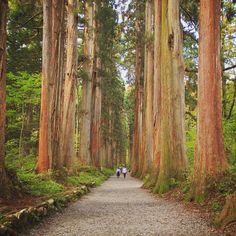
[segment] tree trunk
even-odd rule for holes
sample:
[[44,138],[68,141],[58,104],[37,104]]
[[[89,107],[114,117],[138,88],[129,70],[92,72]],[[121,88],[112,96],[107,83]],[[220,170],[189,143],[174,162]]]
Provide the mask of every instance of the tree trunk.
[[131,167],[132,175],[136,175],[138,171],[139,163],[139,158],[140,154],[139,152],[139,148],[140,140],[139,142],[140,134],[139,136],[140,130],[140,111],[141,113],[140,106],[140,88],[141,76],[142,56],[142,50],[140,42],[140,38],[138,37],[140,34],[140,28],[139,26],[140,22],[136,22],[137,37],[136,42],[136,52],[135,71],[135,100],[134,121],[133,139],[132,146],[132,152]]
[[153,51],[154,53],[153,42],[153,0],[147,0],[146,3],[146,8],[145,15],[146,13],[145,26],[146,35],[145,56],[145,73],[144,77],[145,101],[144,111],[145,113],[145,128],[144,133],[145,131],[144,150],[144,160],[142,174],[142,178],[148,173],[150,173],[152,165],[153,157],[153,101],[153,74],[154,66],[153,62],[154,56]]
[[142,172],[143,168],[144,160],[144,139],[145,131],[144,133],[145,128],[144,115],[144,107],[143,109],[144,101],[144,90],[143,86],[141,86],[140,91],[140,105],[139,110],[140,108],[139,115],[140,113],[139,121],[140,119],[139,126],[139,164],[138,162],[139,166],[137,176],[140,177],[141,177]]
[[66,54],[67,52],[66,62],[64,92],[64,98],[63,109],[62,132],[61,136],[62,138],[62,148],[61,153],[63,161],[63,165],[69,169],[71,168],[74,161],[75,155],[74,148],[75,126],[76,101],[77,92],[76,91],[77,69],[77,60],[78,56],[77,51],[77,19],[78,17],[76,12],[77,6],[77,0],[68,0],[67,20],[67,43]]
[[160,169],[155,191],[162,193],[168,191],[171,186],[171,178],[180,179],[186,169],[185,137],[184,126],[184,68],[182,52],[182,36],[180,28],[179,4],[179,0],[174,1],[162,0],[162,17],[160,45],[161,57],[160,61],[161,93],[161,104],[160,121],[161,125],[160,130],[160,148],[161,152],[160,163]]
[[100,60],[98,57],[97,68],[97,72],[95,77],[94,88],[94,93],[93,112],[92,123],[91,142],[92,140],[91,149],[91,153],[92,165],[96,167],[100,167],[100,157],[101,137],[101,111],[102,101],[101,82],[101,77],[99,74],[98,70],[100,67]]
[[161,113],[161,60],[160,62],[161,56],[161,48],[160,44],[161,34],[161,23],[162,1],[160,0],[154,0],[154,13],[155,17],[154,26],[154,75],[153,96],[153,116],[154,132],[153,136],[154,141],[153,154],[153,172],[154,176],[157,176],[159,171],[160,163],[160,157],[161,153],[160,146],[161,139],[160,141]]
[[112,109],[111,104],[109,104],[108,111],[108,132],[107,147],[107,155],[109,166],[109,168],[112,168],[113,164],[112,155],[112,136],[111,138],[112,130]]
[[82,87],[82,113],[80,127],[80,152],[79,157],[81,162],[87,165],[91,164],[91,134],[92,112],[92,107],[93,87],[93,83],[94,61],[95,27],[95,14],[94,3],[90,0],[85,0],[85,18],[84,41],[84,55],[86,59],[83,68],[87,78],[83,78]]
[[0,3],[0,197],[8,197],[10,194],[10,183],[7,177],[4,163],[5,161],[5,134],[6,112],[6,40],[7,34],[6,30],[7,16],[8,1],[6,0],[2,0]]
[[200,28],[199,51],[199,71],[198,94],[198,106],[197,129],[197,138],[195,154],[194,173],[194,194],[196,200],[202,200],[204,197],[206,181],[207,175],[216,176],[227,169],[228,165],[225,156],[223,134],[222,124],[221,81],[220,43],[220,8],[221,0],[210,0],[208,1],[200,0]]
[[[95,71],[93,79],[93,94],[92,99],[93,97],[92,108],[92,118],[91,137],[90,135],[91,143],[91,161],[92,165],[96,167],[100,167],[101,163],[101,157],[100,153],[101,143],[101,120],[102,98],[102,94],[101,85],[102,79],[100,71],[102,66],[101,64],[99,42],[98,43],[99,37],[98,37],[100,26],[100,24],[99,19],[96,19],[94,26],[96,29],[96,33],[97,31],[95,38],[96,41],[94,45],[95,47]],[[100,1],[96,1],[96,7],[95,11],[98,16],[98,12],[100,8],[101,3]]]
[[61,169],[63,162],[60,152],[60,148],[61,144],[60,139],[62,125],[61,120],[62,94],[64,76],[64,47],[65,43],[64,36],[64,20],[65,4],[64,0],[44,0],[43,5],[44,19],[43,42],[43,52],[42,75],[43,78],[41,96],[40,132],[39,143],[39,154],[37,166],[37,171],[40,172],[46,171],[49,169]]

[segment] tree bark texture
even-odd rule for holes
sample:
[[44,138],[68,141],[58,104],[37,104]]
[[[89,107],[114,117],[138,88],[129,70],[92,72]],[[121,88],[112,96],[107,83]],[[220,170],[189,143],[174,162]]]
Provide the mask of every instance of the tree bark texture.
[[139,23],[137,20],[136,24],[137,36],[136,42],[135,69],[135,100],[134,121],[134,126],[133,137],[132,148],[131,169],[132,175],[136,175],[138,171],[139,165],[139,159],[140,155],[139,151],[140,139],[140,127],[142,130],[142,126],[139,125],[142,124],[140,119],[141,117],[140,113],[142,112],[140,109],[141,98],[140,89],[141,84],[142,60],[142,50],[139,36],[140,30]]
[[140,120],[139,127],[140,125],[140,131],[139,135],[140,139],[139,150],[139,158],[138,167],[139,165],[137,176],[140,177],[141,177],[143,169],[144,159],[144,147],[145,131],[144,133],[145,128],[145,124],[144,119],[145,115],[144,110],[144,90],[143,85],[140,89]]
[[160,169],[158,179],[156,184],[155,191],[162,193],[169,190],[172,178],[178,179],[181,178],[186,168],[185,138],[184,125],[184,66],[182,52],[182,36],[180,28],[179,3],[180,4],[179,0],[174,1],[164,0],[162,2],[161,32],[160,43],[160,54],[161,52],[160,65],[161,91],[161,102],[160,121],[161,125],[160,130],[160,148],[161,152],[160,161]]
[[153,171],[154,175],[157,175],[159,171],[160,163],[160,158],[161,152],[160,147],[161,139],[160,141],[161,113],[161,47],[160,43],[161,35],[161,31],[162,1],[160,0],[154,0],[154,74],[153,95],[153,124],[154,128],[153,135],[154,142],[153,147]]
[[97,55],[96,62],[96,76],[94,77],[93,90],[94,90],[93,95],[93,104],[92,123],[91,142],[92,142],[91,147],[91,162],[93,166],[98,167],[100,166],[100,159],[101,135],[101,113],[102,101],[101,80],[102,79],[99,73],[99,68],[101,68],[101,64],[100,59]]
[[144,118],[145,126],[145,130],[142,132],[145,132],[144,147],[144,160],[142,174],[142,178],[151,171],[153,159],[153,84],[154,60],[153,27],[153,0],[146,0],[145,21],[145,30],[146,36],[145,53],[144,84],[144,88],[145,92],[144,95],[144,99],[145,105],[144,106],[145,120]]
[[95,7],[94,2],[90,0],[85,0],[85,18],[84,41],[84,49],[85,63],[84,61],[83,69],[87,77],[83,79],[82,86],[82,113],[80,127],[80,149],[79,154],[80,160],[83,164],[87,164],[87,165],[91,164],[91,131],[92,117],[92,113],[93,81],[94,64],[95,50]]
[[62,148],[61,153],[63,162],[63,166],[71,169],[72,165],[75,160],[74,144],[75,144],[74,140],[75,134],[75,125],[76,103],[77,95],[76,91],[77,71],[77,62],[78,58],[77,47],[77,26],[78,22],[77,21],[78,17],[76,13],[75,9],[77,9],[77,0],[68,0],[67,13],[67,37],[66,58],[65,79],[63,101],[63,109],[62,132],[61,136],[62,138]]
[[0,197],[5,197],[9,196],[10,192],[10,184],[8,179],[7,176],[4,163],[5,161],[5,135],[6,113],[6,42],[7,34],[6,30],[7,16],[8,1],[6,0],[2,0],[0,3]]
[[222,122],[221,84],[222,86],[221,75],[220,48],[220,12],[221,0],[210,0],[208,1],[200,0],[200,29],[199,52],[199,71],[198,94],[198,105],[197,128],[197,139],[195,153],[194,174],[195,196],[198,197],[205,193],[205,183],[207,175],[217,176],[220,173],[228,168],[228,165],[225,156],[223,135]]
[[[101,142],[102,144],[101,137],[102,139],[101,130],[101,125],[102,103],[102,91],[101,87],[102,79],[100,71],[102,67],[102,62],[100,57],[99,36],[100,23],[98,18],[97,18],[94,23],[94,27],[96,30],[94,46],[95,46],[95,69],[93,78],[92,99],[92,116],[91,137],[90,135],[91,141],[91,161],[92,165],[96,167],[100,167],[101,163]],[[95,9],[95,13],[93,13],[98,15],[99,10],[101,7],[101,1],[96,1]],[[108,157],[111,158],[111,156]]]
[[37,166],[37,171],[40,172],[46,171],[49,169],[59,169],[63,166],[63,161],[61,156],[60,149],[61,144],[60,139],[62,123],[61,122],[61,109],[63,102],[62,98],[64,75],[64,47],[65,43],[64,30],[64,22],[65,4],[64,0],[43,0],[43,16],[44,20],[43,31],[43,52],[42,75],[43,78],[41,96],[40,132],[39,143],[39,154]]

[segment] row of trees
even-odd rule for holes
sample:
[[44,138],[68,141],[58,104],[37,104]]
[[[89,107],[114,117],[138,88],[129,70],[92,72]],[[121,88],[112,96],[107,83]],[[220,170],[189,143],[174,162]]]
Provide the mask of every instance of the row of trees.
[[119,73],[117,67],[117,47],[119,30],[116,23],[117,14],[113,8],[113,1],[87,1],[85,4],[85,29],[84,54],[85,58],[83,75],[86,76],[83,81],[82,88],[82,113],[80,125],[80,147],[79,156],[82,163],[98,167],[103,166],[112,167],[116,163],[121,162],[120,157],[124,162],[125,154],[125,147],[121,140],[124,139],[125,131],[122,130],[124,118],[122,112],[123,108],[124,86],[119,77]]
[[[133,175],[143,177],[148,175],[149,179],[146,184],[154,186],[154,191],[161,193],[168,191],[173,181],[183,179],[187,169],[187,164],[185,140],[185,88],[184,73],[185,69],[183,57],[183,38],[180,23],[180,1],[169,1],[149,0],[145,2],[136,1],[136,10],[141,17],[137,24],[136,63],[135,72],[136,78],[135,91],[135,113],[133,143],[131,162]],[[207,1],[201,0],[200,5],[199,58],[197,136],[194,164],[193,187],[195,197],[203,196],[205,191],[207,177],[210,175],[215,177],[227,170],[228,166],[225,155],[222,124],[221,76],[220,37],[220,25],[221,1]],[[145,21],[145,32],[144,67],[142,64],[140,54],[143,49],[138,40],[141,31],[139,21]],[[140,4],[143,4],[141,9],[145,7],[145,20],[140,11]],[[142,82],[142,73],[144,82]]]
[[[220,63],[226,66],[225,71],[233,68],[235,49],[233,40],[235,15],[231,0],[222,1],[223,15],[222,19],[223,53],[219,59],[220,35],[219,24],[220,8],[219,1],[201,1],[200,28],[200,36],[198,40],[198,2],[189,0],[178,1],[142,0],[124,1],[120,2],[109,0],[64,1],[30,0],[25,4],[18,0],[10,0],[7,13],[7,1],[1,1],[1,31],[0,42],[1,70],[0,155],[1,193],[8,192],[10,184],[4,167],[5,145],[8,158],[21,158],[30,154],[38,156],[37,171],[73,169],[76,162],[86,165],[111,167],[119,163],[124,163],[127,149],[127,138],[129,129],[129,149],[132,173],[140,177],[149,176],[146,185],[152,185],[157,192],[167,191],[176,180],[183,178],[188,165],[186,152],[185,129],[195,125],[195,120],[198,120],[198,138],[195,153],[194,178],[193,182],[197,193],[204,192],[204,186],[207,175],[216,175],[228,168],[224,152],[222,130],[221,105],[221,74]],[[234,109],[236,90],[236,84],[232,79],[232,74],[223,74],[222,90],[223,94],[223,114],[230,124],[227,139],[227,152],[235,153],[236,149],[233,149]],[[119,70],[120,64],[128,70],[128,79],[132,79],[133,70],[135,77],[135,89],[130,86],[126,92]],[[197,85],[198,87],[198,117],[195,116]],[[6,55],[7,59],[7,88],[5,88],[6,68]],[[5,130],[5,110],[7,114],[7,129]],[[43,79],[40,98],[41,70]],[[182,36],[181,21],[184,34],[184,50]],[[188,118],[185,126],[184,119],[185,111]],[[199,69],[199,81],[195,74]],[[187,153],[189,159],[189,150],[194,153],[188,146]],[[129,1],[129,8],[124,7]],[[185,56],[185,66],[182,60]],[[7,112],[6,108],[5,96],[7,101]],[[198,56],[198,43],[200,47]]]
[[[1,85],[0,89],[1,97],[1,133],[0,190],[1,196],[8,195],[11,187],[10,180],[7,176],[5,165],[5,135],[7,130],[7,146],[16,141],[19,153],[13,158],[21,158],[29,154],[38,155],[36,169],[38,173],[50,170],[62,172],[66,169],[70,172],[81,165],[88,165],[96,167],[112,167],[117,164],[124,161],[126,152],[127,140],[126,116],[124,110],[124,96],[125,88],[117,67],[119,62],[118,47],[120,32],[117,21],[117,14],[114,8],[114,2],[107,0],[86,1],[82,2],[75,0],[66,1],[62,0],[58,1],[45,0],[42,5],[39,1],[30,0],[26,6],[17,1],[1,1]],[[6,65],[7,49],[9,58],[7,80],[9,85],[7,89],[7,112],[8,120],[7,129],[5,131],[6,105]],[[24,14],[25,9],[27,14],[32,10],[32,15],[22,22],[17,22]],[[40,94],[40,75],[38,74],[42,69],[41,101],[39,98]],[[14,61],[14,50],[19,53],[18,58]],[[41,102],[40,123],[38,114],[40,105]],[[9,32],[7,42],[7,27]],[[42,58],[40,55],[42,43]],[[32,146],[32,139],[35,140]]]

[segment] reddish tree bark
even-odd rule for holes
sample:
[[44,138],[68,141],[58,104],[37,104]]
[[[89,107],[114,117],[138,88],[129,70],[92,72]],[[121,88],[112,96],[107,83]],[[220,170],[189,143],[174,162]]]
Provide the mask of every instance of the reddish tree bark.
[[168,191],[171,186],[171,179],[181,179],[186,168],[187,160],[186,161],[185,144],[184,119],[184,66],[182,52],[182,36],[180,28],[179,6],[180,2],[179,0],[172,1],[164,0],[162,2],[162,8],[160,42],[160,61],[161,95],[160,128],[160,165],[158,178],[154,192],[155,191],[162,193]]
[[2,0],[0,3],[0,197],[8,197],[10,194],[10,182],[7,176],[4,163],[5,161],[5,134],[6,112],[6,42],[7,34],[6,30],[7,16],[8,1],[6,0]]
[[153,159],[153,81],[154,63],[154,59],[153,28],[153,0],[146,0],[145,21],[145,31],[146,35],[145,54],[144,77],[144,113],[144,118],[143,122],[145,123],[145,129],[143,130],[144,136],[143,144],[144,150],[144,157],[143,168],[141,177],[143,177],[147,174],[151,172],[152,165]]
[[[93,110],[91,134],[91,162],[93,166],[98,167],[100,166],[100,159],[101,135],[101,118],[102,100],[101,81],[101,77],[99,74],[99,69],[101,66],[99,57],[97,57],[96,60],[96,75],[94,78],[93,87],[94,85],[93,91],[94,89],[93,96]],[[96,54],[98,55],[98,47],[97,50]]]
[[95,13],[96,15],[95,8],[95,3],[90,0],[85,0],[85,18],[84,41],[84,54],[86,59],[83,65],[83,68],[86,74],[86,78],[83,79],[82,86],[82,102],[81,100],[82,111],[80,125],[80,143],[79,158],[82,164],[91,165],[91,135],[92,119],[93,89],[94,71],[96,66],[95,57]]
[[43,3],[44,20],[43,39],[43,52],[42,75],[43,78],[41,96],[40,132],[39,143],[39,154],[37,166],[37,171],[40,172],[46,171],[49,169],[59,169],[63,166],[63,162],[60,150],[61,141],[60,143],[61,127],[62,127],[61,118],[62,97],[64,76],[64,47],[65,43],[64,30],[64,22],[65,4],[64,0],[44,0]]
[[140,155],[139,151],[140,139],[140,127],[142,130],[142,126],[140,126],[141,122],[140,118],[141,118],[140,112],[141,114],[142,112],[140,108],[141,100],[140,86],[141,81],[142,63],[142,50],[140,42],[140,38],[138,37],[140,33],[140,25],[139,27],[140,22],[137,21],[136,23],[137,37],[136,41],[136,45],[135,72],[135,100],[134,121],[134,128],[133,135],[132,150],[131,167],[132,175],[137,175],[137,174],[139,167],[139,159]]
[[199,72],[198,95],[198,106],[197,129],[197,138],[195,154],[194,173],[194,178],[195,198],[203,197],[205,189],[205,183],[207,175],[216,176],[220,173],[228,168],[228,165],[225,156],[223,135],[222,122],[221,83],[221,73],[220,50],[220,12],[221,0],[200,0],[200,28],[199,51]]
[[158,174],[160,165],[160,156],[161,154],[160,145],[161,139],[160,141],[161,113],[161,60],[160,62],[161,56],[161,46],[160,48],[161,31],[162,1],[160,0],[154,0],[154,54],[154,75],[153,96],[153,114],[154,134],[153,161],[153,174],[156,175]]
[[66,61],[65,78],[64,87],[63,106],[62,129],[61,138],[62,148],[61,153],[63,162],[63,166],[71,169],[74,161],[75,155],[74,149],[75,125],[76,101],[77,92],[76,94],[77,66],[78,55],[77,50],[77,21],[78,17],[75,9],[77,9],[77,0],[68,0],[67,15],[67,34]]

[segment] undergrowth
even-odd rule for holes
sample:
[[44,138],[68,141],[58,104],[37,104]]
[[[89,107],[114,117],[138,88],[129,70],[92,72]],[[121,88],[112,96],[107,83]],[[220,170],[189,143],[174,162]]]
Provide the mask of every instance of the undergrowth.
[[16,172],[19,184],[22,191],[27,194],[34,196],[46,196],[44,195],[52,196],[59,193],[65,191],[67,187],[78,187],[84,184],[95,183],[96,186],[101,185],[109,176],[113,174],[114,170],[104,168],[101,170],[87,166],[79,168],[78,174],[74,175],[67,175],[61,182],[58,178],[56,172],[50,172],[43,174],[36,174],[35,170],[36,160],[34,156],[30,155],[30,156],[19,158],[12,156],[8,156],[6,159],[6,165],[8,169]]

